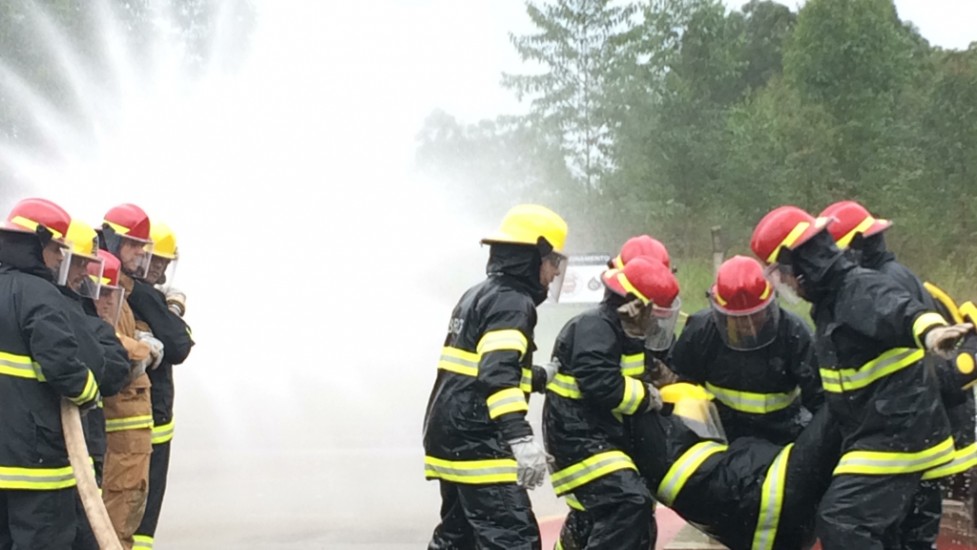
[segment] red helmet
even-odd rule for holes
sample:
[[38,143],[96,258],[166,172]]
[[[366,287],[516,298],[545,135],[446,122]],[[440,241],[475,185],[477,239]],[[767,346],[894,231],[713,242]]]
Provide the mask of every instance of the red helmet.
[[117,234],[146,242],[150,242],[150,220],[146,213],[139,207],[130,203],[126,203],[111,208],[104,216],[103,223],[110,226]]
[[651,303],[663,307],[670,307],[675,300],[679,293],[679,285],[673,273],[663,263],[644,257],[636,257],[626,264],[623,269],[608,269],[602,275],[602,279],[605,285],[618,295],[625,296],[632,294],[640,299],[643,304]]
[[831,218],[833,222],[829,226],[829,230],[837,244],[841,248],[847,248],[856,235],[861,234],[866,237],[877,234],[891,226],[891,221],[887,220],[874,218],[865,207],[853,200],[835,202],[820,213],[819,218]]
[[618,256],[611,261],[609,267],[621,269],[634,258],[641,256],[645,256],[658,261],[670,268],[670,260],[668,252],[665,246],[659,241],[647,235],[640,235],[629,238],[624,244]]
[[[97,252],[98,257],[103,261],[100,284],[105,285],[118,286],[119,282],[119,274],[121,267],[121,262],[116,256],[105,250],[99,249]],[[98,272],[93,272],[93,268],[97,268],[97,264],[89,264],[89,274],[93,276],[98,276]]]
[[781,206],[771,211],[762,218],[755,228],[750,243],[751,249],[758,258],[767,264],[775,263],[782,248],[793,249],[799,246],[821,231],[827,221],[822,219],[817,220],[807,212],[795,206]]
[[40,225],[51,232],[54,239],[60,242],[64,242],[64,237],[67,233],[71,222],[71,217],[64,209],[49,200],[37,198],[27,198],[17,203],[10,212],[3,226],[6,230],[35,233]]
[[764,307],[774,298],[773,288],[764,275],[762,264],[754,259],[745,256],[737,255],[724,262],[720,267],[717,273],[716,281],[711,290],[711,296],[717,308],[727,313],[748,313]]

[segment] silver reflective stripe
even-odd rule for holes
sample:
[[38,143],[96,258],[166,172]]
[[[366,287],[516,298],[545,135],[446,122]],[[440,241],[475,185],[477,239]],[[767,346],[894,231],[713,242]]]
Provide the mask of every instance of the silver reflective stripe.
[[737,411],[755,414],[764,414],[778,411],[788,407],[795,402],[800,393],[799,388],[795,388],[789,393],[757,393],[728,389],[706,382],[706,388],[718,398],[723,404]]

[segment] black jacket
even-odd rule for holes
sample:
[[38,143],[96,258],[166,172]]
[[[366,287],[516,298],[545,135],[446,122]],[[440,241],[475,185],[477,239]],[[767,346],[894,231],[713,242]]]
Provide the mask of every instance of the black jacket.
[[[731,441],[743,436],[754,436],[785,445],[797,436],[810,416],[802,414],[801,403],[812,413],[820,408],[824,400],[820,377],[815,364],[812,332],[802,319],[781,308],[777,336],[771,343],[759,349],[747,351],[734,350],[725,345],[717,330],[711,309],[707,308],[690,316],[669,357],[669,366],[681,379],[702,385],[716,395],[716,402],[727,437]],[[741,391],[766,396],[763,404],[758,401],[760,396],[743,397]]]
[[[454,308],[444,340],[436,377],[428,402],[424,423],[425,473],[429,479],[444,479],[461,483],[515,482],[515,464],[507,441],[533,433],[525,415],[528,409],[527,396],[532,388],[532,353],[535,349],[533,338],[537,319],[536,306],[546,298],[546,289],[539,283],[540,257],[535,247],[515,245],[492,244],[487,269],[487,279],[466,291]],[[459,472],[457,463],[498,458],[484,470]]]
[[[53,283],[50,271],[43,265],[39,240],[33,235],[0,231],[0,294],[6,298],[0,301],[0,400],[0,489],[31,489],[50,490],[73,486],[75,482],[69,466],[60,417],[60,402],[63,396],[80,405],[87,405],[97,397],[98,387],[92,372],[83,361],[80,348],[65,307],[65,300]],[[31,474],[11,474],[6,468],[27,469]]]
[[[558,373],[548,388],[543,410],[543,428],[547,451],[554,457],[557,472],[608,451],[629,452],[624,418],[646,410],[649,398],[644,383],[636,376],[628,376],[622,370],[626,357],[639,357],[638,366],[643,367],[643,340],[628,337],[624,332],[616,310],[624,301],[615,295],[608,295],[598,307],[584,312],[568,321],[556,338],[552,355],[561,362]],[[559,495],[568,492],[561,489],[560,476],[554,475],[554,485]]]
[[172,421],[175,390],[173,379],[173,366],[183,363],[187,358],[194,344],[190,328],[181,317],[167,308],[164,294],[147,282],[134,279],[133,290],[126,299],[137,322],[143,322],[148,325],[154,337],[162,342],[164,356],[159,366],[147,372],[152,385],[150,390],[153,410],[154,426],[166,426]]
[[[872,456],[856,453],[842,458],[837,473],[881,474],[921,471],[940,464],[952,454],[952,443],[947,419],[940,402],[938,385],[933,371],[924,366],[922,344],[927,331],[945,321],[914,298],[887,275],[857,266],[836,248],[826,230],[792,251],[791,258],[795,272],[802,277],[805,295],[813,302],[812,314],[816,327],[816,347],[827,403],[841,430],[844,452],[873,451]],[[885,466],[878,466],[879,452],[886,454]]]

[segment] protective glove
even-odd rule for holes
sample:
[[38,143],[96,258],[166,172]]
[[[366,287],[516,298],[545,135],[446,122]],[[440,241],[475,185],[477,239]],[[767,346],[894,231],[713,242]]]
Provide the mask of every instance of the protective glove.
[[185,293],[177,289],[170,287],[165,294],[165,300],[168,308],[175,314],[183,318],[186,308],[186,298]]
[[559,360],[554,357],[551,361],[543,365],[542,366],[546,374],[546,380],[548,385],[553,380],[560,366]]
[[150,349],[150,363],[147,367],[151,370],[157,368],[163,359],[163,354],[164,346],[162,342],[154,337],[153,337],[151,333],[137,330],[136,333],[136,339],[147,344]]
[[946,359],[952,359],[954,356],[954,349],[959,340],[968,332],[973,330],[974,326],[969,323],[963,323],[950,326],[938,326],[929,330],[926,334],[924,343],[927,350],[932,352]]
[[543,484],[547,464],[552,459],[532,435],[507,441],[517,462],[517,484],[531,490]]
[[645,412],[656,411],[660,411],[663,406],[663,401],[660,392],[657,387],[650,383],[645,383],[646,392],[648,399],[648,403]]

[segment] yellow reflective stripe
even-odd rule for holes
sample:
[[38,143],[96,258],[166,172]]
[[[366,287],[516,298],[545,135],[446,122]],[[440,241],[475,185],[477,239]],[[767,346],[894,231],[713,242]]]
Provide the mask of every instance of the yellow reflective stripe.
[[0,352],[0,375],[5,375],[22,378],[38,380],[42,382],[45,380],[39,364],[33,361],[31,357],[4,352]]
[[795,402],[800,393],[800,389],[796,387],[789,393],[755,393],[725,388],[706,382],[705,387],[721,402],[728,407],[741,412],[755,414],[765,414],[785,409]]
[[857,225],[850,231],[836,241],[837,247],[844,249],[848,247],[856,235],[863,233],[875,223],[875,218],[871,216],[867,216],[864,220]]
[[884,451],[849,451],[843,455],[834,471],[834,475],[849,474],[882,475],[912,473],[928,470],[944,464],[952,460],[954,453],[953,438],[950,437],[940,443],[922,451],[911,453]]
[[790,248],[794,243],[810,226],[810,222],[799,222],[792,230],[773,250],[771,254],[766,259],[766,263],[771,264],[775,262],[775,259],[782,247]]
[[430,479],[442,479],[448,481],[467,484],[516,483],[517,479],[517,462],[513,459],[495,459],[456,461],[445,460],[425,455],[425,476]]
[[479,355],[474,353],[450,346],[444,346],[438,364],[439,369],[468,376],[477,377],[479,361]]
[[135,534],[137,535],[133,535],[133,549],[152,549],[154,545],[154,539],[152,536]]
[[507,350],[519,352],[520,357],[525,354],[528,348],[528,343],[525,335],[518,330],[512,329],[505,329],[486,332],[479,341],[476,347],[476,351],[480,355],[493,351],[498,351]]
[[946,477],[964,472],[977,465],[977,443],[975,443],[963,448],[956,450],[952,461],[944,465],[927,471],[923,474],[922,478],[926,480],[936,479]]
[[759,513],[751,550],[773,550],[784,499],[786,470],[793,443],[786,446],[777,456],[768,469],[762,486]]
[[620,364],[622,374],[626,376],[638,377],[642,375],[644,371],[644,353],[637,353],[639,354],[622,355]]
[[89,369],[87,372],[87,377],[85,387],[81,393],[77,396],[68,398],[69,400],[77,405],[81,405],[95,398],[98,392],[98,386],[93,374]]
[[565,499],[568,506],[572,509],[580,511],[586,511],[585,507],[579,501],[572,493],[567,493],[563,495]]
[[[33,220],[19,215],[15,215],[10,220],[11,223],[18,225],[26,229],[29,229],[35,232],[40,224]],[[55,239],[61,239],[65,236],[60,232],[53,228],[45,225],[44,227],[52,234]]]
[[547,390],[566,398],[575,399],[581,399],[582,395],[574,377],[561,373],[557,373],[552,381],[547,386]]
[[527,393],[531,393],[532,391],[533,373],[531,369],[525,368],[521,368],[521,378],[519,388],[522,392]]
[[616,278],[621,285],[625,290],[627,292],[639,298],[643,305],[647,305],[651,300],[635,288],[627,278],[622,269],[616,274]]
[[151,415],[136,416],[113,419],[106,419],[106,432],[113,432],[126,430],[143,429],[151,429],[153,426],[153,420]]
[[836,393],[861,389],[884,377],[910,366],[922,359],[925,353],[922,349],[895,348],[884,353],[857,369],[820,369],[824,391]]
[[947,324],[946,320],[939,314],[934,312],[928,312],[921,315],[914,321],[912,330],[916,343],[920,348],[924,348],[925,346],[921,339],[924,332],[935,326],[946,326]]
[[596,454],[552,474],[551,480],[557,496],[561,496],[587,483],[616,471],[625,469],[638,470],[628,455],[618,450],[614,450]]
[[524,394],[519,388],[508,388],[499,391],[489,396],[486,401],[490,418],[494,419],[504,414],[513,412],[528,411],[528,404]]
[[171,419],[170,422],[160,425],[153,425],[152,432],[152,444],[156,445],[166,443],[172,440],[175,428],[175,419]]
[[629,377],[622,377],[624,382],[623,396],[621,402],[611,411],[628,415],[632,415],[636,413],[641,402],[644,398],[646,394],[646,389],[644,383],[636,379]]
[[71,466],[56,468],[29,468],[0,466],[0,489],[45,490],[61,489],[75,486],[76,482]]
[[682,454],[671,466],[660,483],[657,490],[659,501],[666,505],[670,506],[678,496],[685,484],[703,462],[712,455],[727,450],[729,446],[710,441],[704,441],[694,445]]

